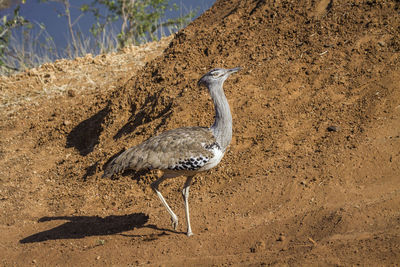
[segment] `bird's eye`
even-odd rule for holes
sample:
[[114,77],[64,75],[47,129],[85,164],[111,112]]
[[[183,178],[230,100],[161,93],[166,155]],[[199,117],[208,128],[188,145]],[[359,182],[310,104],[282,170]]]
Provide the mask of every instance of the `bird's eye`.
[[215,72],[213,73],[212,74],[213,77],[218,77],[219,75],[219,73],[217,72]]

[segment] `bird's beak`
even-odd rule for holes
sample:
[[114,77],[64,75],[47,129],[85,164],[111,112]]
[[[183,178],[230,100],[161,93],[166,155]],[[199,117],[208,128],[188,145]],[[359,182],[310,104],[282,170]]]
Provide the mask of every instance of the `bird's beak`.
[[234,67],[236,68],[228,69],[228,73],[231,74],[236,72],[242,69],[239,67]]

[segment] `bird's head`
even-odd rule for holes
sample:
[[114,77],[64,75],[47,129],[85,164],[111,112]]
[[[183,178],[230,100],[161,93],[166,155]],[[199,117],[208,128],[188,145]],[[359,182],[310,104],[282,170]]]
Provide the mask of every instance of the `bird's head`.
[[230,69],[216,68],[209,71],[209,72],[202,76],[202,77],[198,82],[199,86],[203,85],[209,88],[213,85],[220,84],[222,84],[229,76],[229,75],[238,71],[242,68],[238,67],[237,67],[235,68]]

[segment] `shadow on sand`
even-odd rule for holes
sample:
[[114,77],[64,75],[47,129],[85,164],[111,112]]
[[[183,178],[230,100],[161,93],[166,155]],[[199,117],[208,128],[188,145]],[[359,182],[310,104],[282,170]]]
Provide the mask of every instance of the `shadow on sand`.
[[[52,229],[37,233],[27,237],[19,241],[21,243],[28,243],[43,242],[48,240],[67,239],[78,239],[90,236],[101,236],[119,234],[125,231],[129,231],[135,228],[150,228],[162,232],[157,236],[166,235],[166,232],[170,232],[177,233],[167,229],[161,229],[153,225],[145,225],[147,222],[149,217],[143,213],[133,213],[133,214],[117,216],[113,215],[103,218],[96,216],[71,216],[49,217],[44,217],[38,220],[40,222],[44,222],[56,220],[65,220],[69,221]],[[131,237],[135,237],[134,235],[124,234],[120,235]]]
[[95,146],[99,143],[99,139],[102,131],[102,124],[104,120],[111,110],[108,104],[107,106],[89,118],[84,120],[74,127],[71,132],[67,136],[66,148],[74,147],[79,151],[82,156],[85,156],[92,152]]

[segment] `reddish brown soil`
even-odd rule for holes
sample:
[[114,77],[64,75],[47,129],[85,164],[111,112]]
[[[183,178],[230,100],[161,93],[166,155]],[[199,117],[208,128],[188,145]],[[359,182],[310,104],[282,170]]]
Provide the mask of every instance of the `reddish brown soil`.
[[[400,1],[330,1],[236,0],[220,1],[172,39],[111,55],[57,62],[14,76],[1,78],[0,155],[0,259],[3,266],[37,265],[41,266],[138,265],[164,266],[219,265],[397,265],[400,261]],[[234,118],[234,137],[229,150],[218,167],[197,177],[191,189],[191,215],[194,237],[186,238],[183,204],[180,192],[184,178],[166,181],[160,188],[181,220],[178,232],[172,231],[169,216],[148,185],[159,175],[152,172],[144,175],[124,174],[113,180],[101,178],[103,165],[116,153],[167,129],[191,125],[209,125],[213,119],[213,106],[205,89],[196,87],[197,79],[212,67],[243,67],[224,84]],[[327,130],[336,125],[336,131]]]

